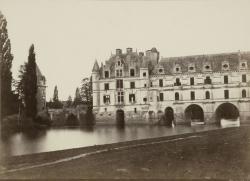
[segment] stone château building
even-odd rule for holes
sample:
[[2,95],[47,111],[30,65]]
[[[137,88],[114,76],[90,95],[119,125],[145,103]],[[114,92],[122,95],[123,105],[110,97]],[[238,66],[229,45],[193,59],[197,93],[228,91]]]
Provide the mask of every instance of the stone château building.
[[97,60],[92,69],[93,106],[93,110],[96,115],[96,122],[115,123],[118,112],[123,112],[125,116],[125,123],[155,123],[161,120],[175,121],[177,123],[188,123],[192,122],[213,123],[218,122],[223,118],[228,119],[239,120],[242,122],[250,121],[250,52],[243,52],[201,55],[179,57],[159,58],[159,53],[156,48],[144,52],[133,52],[132,48],[128,48],[124,54],[121,49],[116,49],[116,54],[112,55],[105,63],[99,66]]

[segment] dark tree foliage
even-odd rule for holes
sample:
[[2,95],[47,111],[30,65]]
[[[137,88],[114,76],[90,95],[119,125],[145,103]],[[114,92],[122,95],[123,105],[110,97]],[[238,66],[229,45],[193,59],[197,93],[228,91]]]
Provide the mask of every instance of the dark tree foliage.
[[25,75],[23,76],[24,78],[23,84],[24,91],[23,89],[24,95],[24,99],[26,116],[28,117],[35,118],[37,114],[37,100],[36,96],[37,92],[37,83],[36,66],[36,62],[34,49],[34,45],[32,44],[29,50],[28,62],[27,62]]
[[73,97],[69,96],[66,104],[66,108],[67,106],[68,108],[72,106],[73,103],[72,98]]
[[54,91],[53,97],[53,101],[50,100],[49,104],[47,106],[50,108],[56,109],[60,109],[63,108],[63,105],[59,99],[58,93],[58,89],[57,86],[55,86]]
[[74,101],[73,104],[75,106],[82,104],[83,100],[82,102],[82,97],[81,97],[79,88],[76,88]]
[[83,102],[83,103],[87,104],[91,109],[92,107],[92,99],[93,101],[92,94],[92,77],[88,78],[84,78],[82,81],[81,90],[81,95]]
[[1,79],[0,77],[1,82],[0,87],[1,89],[0,94],[1,92],[1,97],[0,101],[1,105],[0,107],[1,109],[1,115],[2,119],[5,116],[12,114],[16,112],[16,106],[17,97],[12,91],[12,74],[11,70],[12,66],[13,56],[11,53],[11,45],[10,41],[8,37],[7,22],[5,18],[0,11],[0,65]]
[[55,102],[59,101],[58,95],[58,91],[57,86],[55,86],[54,91],[53,98],[53,102]]

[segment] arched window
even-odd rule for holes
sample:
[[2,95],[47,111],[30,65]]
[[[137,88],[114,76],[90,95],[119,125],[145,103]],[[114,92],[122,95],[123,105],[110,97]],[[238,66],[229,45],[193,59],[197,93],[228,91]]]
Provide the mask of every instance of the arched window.
[[242,98],[246,98],[246,90],[244,88],[242,91]]
[[207,90],[205,94],[206,98],[206,99],[210,99],[210,92],[208,91]]
[[179,93],[177,91],[175,94],[175,100],[179,100]]

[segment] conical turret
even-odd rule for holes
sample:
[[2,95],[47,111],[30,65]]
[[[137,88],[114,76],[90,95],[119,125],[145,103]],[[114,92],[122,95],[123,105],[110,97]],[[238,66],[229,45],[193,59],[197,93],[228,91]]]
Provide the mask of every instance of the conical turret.
[[95,63],[93,67],[92,72],[99,72],[99,68],[100,70],[97,60],[95,60]]

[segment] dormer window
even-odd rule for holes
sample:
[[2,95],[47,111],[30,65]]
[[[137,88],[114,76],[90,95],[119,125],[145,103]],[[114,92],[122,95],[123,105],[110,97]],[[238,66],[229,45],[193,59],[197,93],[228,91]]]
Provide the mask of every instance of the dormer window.
[[104,74],[105,78],[109,78],[109,71],[105,71]]
[[205,67],[206,70],[210,69],[210,67],[211,66],[207,65]]
[[195,66],[192,62],[188,67],[188,71],[190,72],[194,72],[195,70]]
[[174,68],[174,72],[177,73],[181,73],[181,69],[180,65],[176,64]]
[[163,73],[163,69],[161,67],[158,71],[159,73]]
[[229,70],[229,63],[226,61],[225,60],[222,64],[222,70]]
[[203,71],[211,71],[211,64],[209,63],[205,63],[203,66]]
[[227,63],[226,65],[225,63],[223,66],[224,69],[227,69],[228,67]]
[[246,69],[247,67],[247,62],[241,62],[240,65],[240,69]]
[[193,71],[194,69],[194,67],[189,67],[189,70]]

